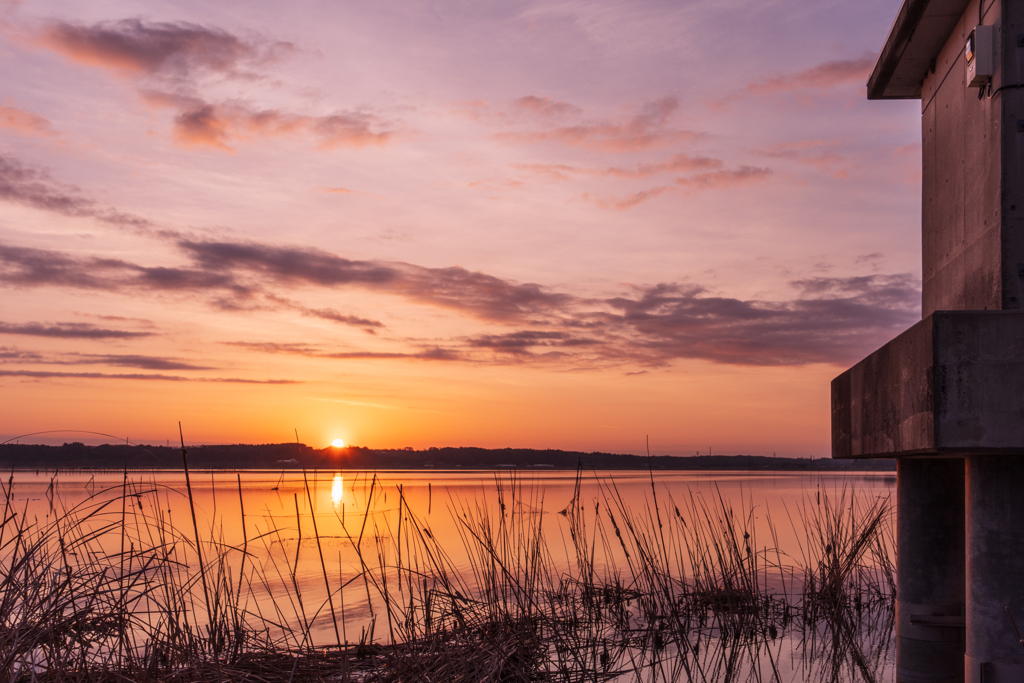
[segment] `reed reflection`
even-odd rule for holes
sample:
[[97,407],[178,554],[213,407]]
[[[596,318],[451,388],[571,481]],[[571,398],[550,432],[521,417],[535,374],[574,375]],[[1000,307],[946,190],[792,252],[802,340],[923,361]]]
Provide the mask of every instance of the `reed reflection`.
[[[436,680],[456,669],[468,680],[494,679],[513,662],[523,681],[554,679],[616,683],[771,681],[800,683],[892,680],[895,573],[890,478],[881,476],[748,472],[660,472],[655,483],[651,472],[391,472],[385,480],[372,471],[330,475],[333,510],[316,512],[317,476],[296,472],[203,473],[186,496],[180,473],[69,472],[36,474],[17,472],[0,481],[0,503],[9,511],[0,523],[0,606],[0,632],[44,634],[35,639],[19,637],[7,656],[25,671],[54,671],[62,665],[129,672],[154,643],[175,655],[150,665],[168,681],[176,662],[189,661],[211,681],[225,666],[282,666],[280,680],[313,679],[332,666],[351,682],[354,666],[365,680]],[[84,595],[112,595],[116,615],[97,622]],[[171,520],[190,520],[193,508],[209,534],[193,542],[190,523],[182,533]],[[445,492],[442,510],[428,519],[434,482]],[[24,585],[54,586],[50,591],[25,593]],[[127,631],[108,626],[122,614]],[[183,564],[194,557],[199,545],[205,562]],[[124,645],[128,631],[140,646]],[[86,624],[91,642],[77,637]]]

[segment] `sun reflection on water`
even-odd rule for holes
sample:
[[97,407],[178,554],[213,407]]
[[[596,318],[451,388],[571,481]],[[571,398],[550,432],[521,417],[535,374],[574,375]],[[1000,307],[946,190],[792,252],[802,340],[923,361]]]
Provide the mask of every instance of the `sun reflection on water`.
[[335,507],[339,506],[341,502],[343,494],[343,480],[340,474],[335,474],[332,485],[331,493],[332,501]]

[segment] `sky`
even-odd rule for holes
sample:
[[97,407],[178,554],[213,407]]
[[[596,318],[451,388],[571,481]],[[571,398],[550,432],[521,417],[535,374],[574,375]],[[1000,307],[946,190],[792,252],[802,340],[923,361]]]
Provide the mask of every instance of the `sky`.
[[[206,2],[0,0],[0,440],[51,430],[92,430],[146,444],[177,438],[179,420],[187,443],[270,443],[296,439],[320,448],[334,439],[374,448],[453,446],[548,448],[633,453],[667,454],[742,453],[829,456],[829,382],[920,318],[920,103],[866,101],[865,83],[900,5],[897,0],[386,1]],[[20,440],[47,443],[91,438],[61,431]]]

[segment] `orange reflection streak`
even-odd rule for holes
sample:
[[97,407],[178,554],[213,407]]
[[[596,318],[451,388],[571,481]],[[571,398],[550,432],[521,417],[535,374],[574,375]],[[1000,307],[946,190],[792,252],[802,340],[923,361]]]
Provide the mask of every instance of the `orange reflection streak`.
[[335,474],[333,481],[331,492],[332,501],[336,509],[340,505],[343,495],[343,480],[340,474]]

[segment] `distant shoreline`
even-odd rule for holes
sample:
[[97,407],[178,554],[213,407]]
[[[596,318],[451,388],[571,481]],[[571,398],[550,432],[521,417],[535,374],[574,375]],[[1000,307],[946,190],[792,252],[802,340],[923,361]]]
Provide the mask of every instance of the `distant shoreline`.
[[[396,470],[573,471],[581,467],[588,470],[745,471],[863,471],[896,472],[896,461],[888,459],[850,460],[791,458],[746,455],[646,456],[550,449],[490,449],[471,447],[448,447],[419,450],[405,449],[373,449],[358,447],[314,449],[301,443],[191,446],[187,448],[190,468],[244,470],[321,469]],[[114,444],[93,446],[74,442],[56,446],[29,444],[0,444],[0,468],[9,470],[62,469],[110,469],[181,470],[182,460],[180,447]]]

